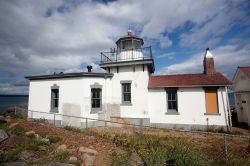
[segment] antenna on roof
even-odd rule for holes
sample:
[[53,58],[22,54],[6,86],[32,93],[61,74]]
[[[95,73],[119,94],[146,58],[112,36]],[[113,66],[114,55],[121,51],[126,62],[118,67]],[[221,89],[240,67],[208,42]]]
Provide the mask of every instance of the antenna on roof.
[[132,36],[131,24],[130,26],[129,24],[128,31],[128,35],[131,36]]

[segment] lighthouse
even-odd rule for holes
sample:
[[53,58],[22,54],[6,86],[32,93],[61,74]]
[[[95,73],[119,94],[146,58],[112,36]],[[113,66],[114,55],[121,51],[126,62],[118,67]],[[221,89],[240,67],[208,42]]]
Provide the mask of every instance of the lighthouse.
[[149,72],[150,73],[154,73],[155,68],[154,67],[154,60],[153,58],[151,46],[144,47],[144,43],[143,39],[137,36],[133,35],[132,31],[133,30],[129,29],[126,35],[120,38],[116,41],[116,48],[113,48],[109,51],[105,52],[101,52],[101,58],[100,67],[104,69],[109,72],[112,68],[116,68],[118,71],[120,66],[126,66],[130,68],[134,68],[134,66],[138,66],[139,65],[145,72],[146,67]]

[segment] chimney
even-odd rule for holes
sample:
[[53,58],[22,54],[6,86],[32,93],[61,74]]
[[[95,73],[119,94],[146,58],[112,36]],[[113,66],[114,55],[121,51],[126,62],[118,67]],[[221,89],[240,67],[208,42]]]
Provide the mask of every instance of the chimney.
[[90,65],[87,66],[88,72],[91,72],[92,68],[92,66]]
[[210,52],[208,47],[206,50],[206,52],[204,58],[203,64],[204,66],[204,74],[213,75],[211,74],[216,74],[216,71],[214,65],[214,61],[213,56]]

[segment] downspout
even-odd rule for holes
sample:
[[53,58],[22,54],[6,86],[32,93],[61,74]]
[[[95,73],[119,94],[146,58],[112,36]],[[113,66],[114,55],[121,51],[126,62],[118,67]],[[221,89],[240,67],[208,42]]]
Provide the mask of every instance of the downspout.
[[229,121],[230,131],[232,130],[232,126],[231,113],[230,108],[228,94],[228,90],[226,85],[225,89],[226,87],[226,97],[227,103],[228,117]]
[[227,129],[228,132],[229,128],[229,127],[227,113],[225,112],[227,112],[225,108],[225,104],[224,101],[225,103],[224,99],[222,90],[221,89],[221,93],[222,99],[223,107],[225,118]]

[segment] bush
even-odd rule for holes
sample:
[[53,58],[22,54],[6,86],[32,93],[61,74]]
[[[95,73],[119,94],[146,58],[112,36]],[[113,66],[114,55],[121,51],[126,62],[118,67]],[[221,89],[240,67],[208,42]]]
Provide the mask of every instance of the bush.
[[145,151],[138,150],[138,152],[143,158],[145,162],[148,166],[157,166],[164,165],[166,161],[166,149],[164,145],[162,145],[158,140],[150,145],[149,146]]
[[126,166],[130,165],[130,163],[127,155],[115,154],[113,156],[112,162],[112,166]]
[[18,135],[24,135],[25,130],[22,126],[18,125],[17,125],[10,130],[11,132],[12,133]]
[[63,127],[65,130],[76,132],[80,133],[81,131],[81,129],[79,128],[67,125]]
[[56,136],[50,136],[52,135],[45,137],[48,138],[50,141],[50,143],[56,143],[60,141],[62,139],[60,137]]
[[32,119],[33,122],[40,123],[46,123],[47,125],[48,121],[48,120],[44,118],[39,118],[41,119]]
[[69,158],[71,154],[69,154],[71,153],[67,150],[63,151],[60,151],[55,154],[54,159],[55,161],[60,162],[68,162]]
[[20,113],[11,112],[10,115],[12,118],[16,118],[17,119],[18,118],[23,119],[24,118],[22,114]]
[[171,144],[166,146],[167,148],[167,160],[170,161],[174,162],[177,165],[190,165],[195,166],[204,165],[205,163],[205,162],[200,155],[197,154],[192,151],[189,145],[188,145],[182,141],[181,140],[172,138],[173,139]]

